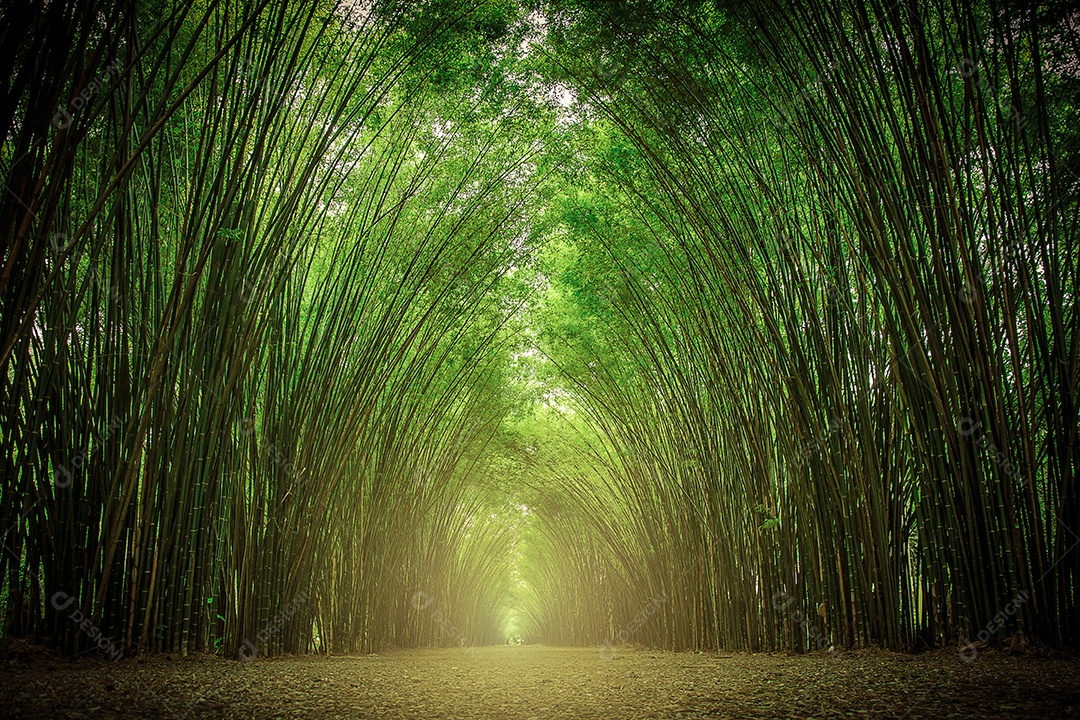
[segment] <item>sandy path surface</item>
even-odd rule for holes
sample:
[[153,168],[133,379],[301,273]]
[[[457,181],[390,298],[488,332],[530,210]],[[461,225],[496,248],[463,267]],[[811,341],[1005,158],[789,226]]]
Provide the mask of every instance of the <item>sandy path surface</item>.
[[148,658],[118,661],[8,658],[0,666],[0,716],[20,718],[457,718],[571,719],[606,718],[1031,718],[1080,717],[1080,659],[1009,657],[987,651],[971,663],[945,652],[910,656],[876,651],[861,651],[838,656],[718,655],[619,650],[610,661],[597,650],[524,646],[401,651],[358,657],[298,657],[242,662],[211,658]]

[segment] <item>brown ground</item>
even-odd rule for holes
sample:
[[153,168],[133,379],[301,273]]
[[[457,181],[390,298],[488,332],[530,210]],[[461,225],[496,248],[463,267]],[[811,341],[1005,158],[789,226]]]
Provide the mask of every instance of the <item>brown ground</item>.
[[359,657],[297,657],[243,662],[211,658],[188,659],[155,657],[113,662],[11,654],[0,662],[0,716],[19,718],[356,718],[539,718],[903,718],[1080,718],[1080,658],[1009,657],[988,651],[966,664],[953,651],[909,656],[876,651],[860,651],[839,656],[736,655],[729,657],[620,649],[613,661],[605,661],[598,650],[521,646],[462,649],[399,651]]

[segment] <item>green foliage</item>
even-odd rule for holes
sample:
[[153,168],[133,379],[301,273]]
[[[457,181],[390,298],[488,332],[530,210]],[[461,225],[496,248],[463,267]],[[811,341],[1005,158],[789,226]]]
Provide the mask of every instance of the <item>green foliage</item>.
[[1077,644],[1077,402],[1077,247],[1076,12],[987,2],[923,8],[918,4],[535,0],[205,3],[141,2],[101,15],[58,0],[0,20],[4,64],[0,281],[0,519],[4,633],[51,638],[70,654],[91,643],[46,599],[65,592],[104,635],[133,650],[261,653],[497,642],[509,637],[577,645],[620,638],[668,648],[813,649],[817,638],[772,605],[777,592],[823,612],[832,644],[910,648],[951,644],[979,631],[1019,589],[1031,594],[1015,621],[1047,644]]

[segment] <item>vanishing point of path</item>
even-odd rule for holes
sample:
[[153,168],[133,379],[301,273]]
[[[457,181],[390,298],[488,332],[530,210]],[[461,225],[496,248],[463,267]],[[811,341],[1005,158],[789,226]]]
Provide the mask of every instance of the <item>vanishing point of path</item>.
[[620,650],[610,662],[596,650],[523,646],[464,649],[395,651],[370,656],[281,658],[248,663],[211,658],[186,659],[158,657],[121,661],[72,661],[51,657],[7,658],[0,665],[0,716],[20,718],[421,718],[429,719],[752,718],[1080,718],[1080,659],[1013,657],[987,652],[968,664],[946,651],[913,656],[866,650],[837,656],[717,655]]

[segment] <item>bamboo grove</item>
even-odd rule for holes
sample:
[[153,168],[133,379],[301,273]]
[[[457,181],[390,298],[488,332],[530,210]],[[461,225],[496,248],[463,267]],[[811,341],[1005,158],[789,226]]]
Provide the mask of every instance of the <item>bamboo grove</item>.
[[[439,15],[410,16],[404,8],[270,2],[255,5],[212,2],[151,7],[48,3],[34,19],[51,48],[72,46],[68,59],[30,46],[54,62],[24,67],[43,76],[19,78],[25,121],[15,122],[5,201],[4,373],[4,492],[6,632],[50,637],[69,651],[82,651],[88,640],[55,606],[58,591],[114,642],[135,650],[223,650],[228,655],[310,650],[359,651],[389,643],[450,642],[427,614],[408,613],[410,598],[431,598],[475,643],[494,640],[493,597],[500,589],[505,533],[487,524],[465,533],[487,501],[470,487],[483,468],[478,450],[495,429],[508,398],[500,381],[506,344],[515,342],[509,269],[528,252],[524,209],[539,187],[534,145],[520,142],[528,118],[502,90],[436,78],[450,59],[466,65],[488,20],[450,5]],[[90,52],[73,42],[94,36],[97,65],[111,67],[83,106],[53,118],[95,69],[75,64]]]
[[526,641],[596,645],[609,658],[626,642],[673,649],[796,650],[876,646],[905,650],[1013,640],[1076,647],[1080,556],[1077,309],[1080,160],[1075,123],[1080,75],[1080,16],[1066,4],[1033,10],[1011,4],[862,0],[839,3],[531,0],[95,2],[36,2],[0,17],[4,65],[0,277],[1,587],[4,636],[32,636],[70,653],[213,652],[229,657]]
[[[606,637],[676,648],[815,649],[860,645],[913,649],[991,640],[1076,645],[1078,628],[1077,417],[1078,149],[1074,123],[1078,84],[1076,15],[1069,9],[1022,10],[1006,5],[869,2],[716,8],[706,3],[661,15],[638,12],[635,24],[604,8],[585,18],[566,13],[556,31],[570,48],[584,25],[599,27],[600,61],[563,67],[592,99],[594,155],[563,209],[575,249],[552,267],[567,286],[557,301],[577,314],[553,313],[549,340],[576,385],[580,406],[615,450],[612,492],[586,492],[597,516],[616,517],[615,529],[598,525],[594,542],[623,584],[606,610]],[[596,583],[595,573],[579,580],[586,595]]]

